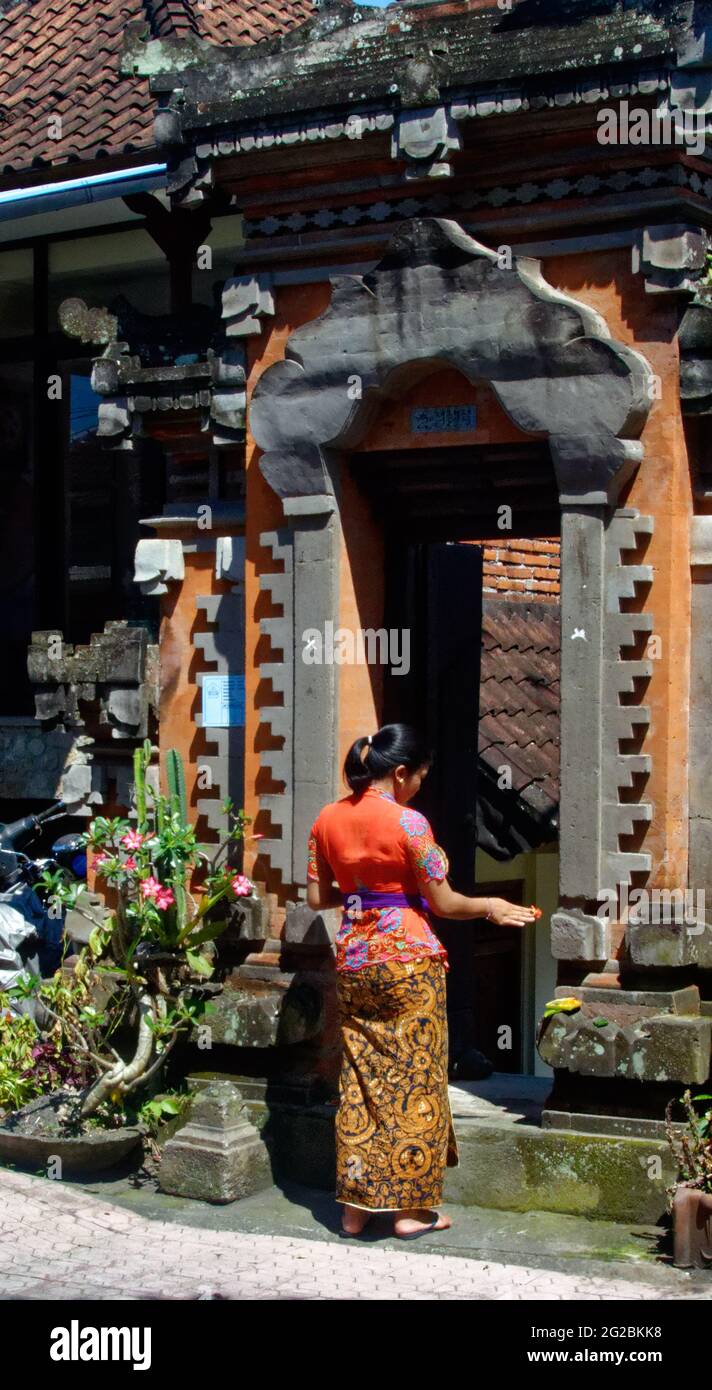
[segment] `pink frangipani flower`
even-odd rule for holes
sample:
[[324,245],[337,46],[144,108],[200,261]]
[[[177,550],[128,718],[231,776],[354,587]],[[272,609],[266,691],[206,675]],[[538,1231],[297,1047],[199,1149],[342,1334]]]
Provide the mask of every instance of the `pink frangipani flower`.
[[123,868],[127,870],[135,870],[137,866],[135,861],[132,856],[128,856],[123,862]]
[[231,881],[231,886],[236,896],[246,896],[251,895],[253,888],[251,881],[245,875],[239,874],[234,877]]
[[175,900],[173,892],[170,888],[164,887],[156,895],[154,900],[157,907],[161,910],[165,910],[171,906]]
[[140,890],[144,898],[149,899],[156,899],[157,895],[163,891],[162,885],[155,877],[151,875],[141,882]]
[[145,836],[136,830],[130,830],[121,837],[120,843],[128,850],[135,850],[140,849],[144,842]]

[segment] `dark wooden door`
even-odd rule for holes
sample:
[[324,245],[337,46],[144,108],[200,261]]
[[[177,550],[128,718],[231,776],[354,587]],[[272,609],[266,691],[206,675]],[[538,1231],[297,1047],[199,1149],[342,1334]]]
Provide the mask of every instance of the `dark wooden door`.
[[[435,755],[432,769],[413,805],[428,817],[449,858],[451,886],[467,895],[475,894],[477,755],[482,610],[482,549],[464,543],[421,543],[387,546],[386,625],[410,630],[411,662],[408,675],[387,675],[384,692],[384,722],[409,721],[425,731]],[[497,1070],[521,1069],[521,1040],[519,1036],[521,948],[518,934],[495,928],[488,922],[449,922],[436,918],[435,927],[449,954],[448,1001],[451,1065],[467,1076],[467,1055],[473,1048],[487,1055]],[[516,1021],[516,1040],[510,1052],[496,1048],[498,1014],[504,1024]]]

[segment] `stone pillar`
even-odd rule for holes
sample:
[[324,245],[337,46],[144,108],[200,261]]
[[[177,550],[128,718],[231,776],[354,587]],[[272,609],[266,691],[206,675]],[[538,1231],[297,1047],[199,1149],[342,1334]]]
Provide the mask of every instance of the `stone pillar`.
[[334,495],[310,495],[282,499],[288,527],[261,536],[261,541],[283,564],[283,573],[262,575],[260,583],[282,610],[279,616],[261,619],[260,628],[280,657],[261,664],[260,673],[282,696],[282,705],[264,707],[262,719],[283,742],[279,750],[266,749],[260,758],[273,780],[284,783],[284,791],[260,796],[260,807],[269,811],[273,823],[282,828],[280,837],[262,841],[261,851],[280,872],[284,883],[306,884],[306,854],[309,831],[321,807],[336,795],[337,779],[338,718],[336,669],[332,661],[309,661],[309,634],[312,629],[324,634],[327,623],[333,625],[338,606],[339,532]]

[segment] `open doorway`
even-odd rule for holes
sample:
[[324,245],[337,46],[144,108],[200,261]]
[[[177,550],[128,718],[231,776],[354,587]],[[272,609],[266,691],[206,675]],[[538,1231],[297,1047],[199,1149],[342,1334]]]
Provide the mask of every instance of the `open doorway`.
[[450,881],[460,891],[538,903],[544,910],[541,926],[523,932],[498,928],[488,922],[436,924],[450,958],[448,993],[451,1075],[469,1081],[493,1071],[530,1074],[543,1070],[534,1045],[535,1020],[556,986],[547,923],[558,897],[559,549],[560,508],[547,444],[536,443],[370,452],[353,457],[354,468],[385,524],[385,626],[409,631],[410,669],[385,678],[383,721],[406,720],[424,729],[436,754],[433,768],[414,804],[427,816],[450,859]]

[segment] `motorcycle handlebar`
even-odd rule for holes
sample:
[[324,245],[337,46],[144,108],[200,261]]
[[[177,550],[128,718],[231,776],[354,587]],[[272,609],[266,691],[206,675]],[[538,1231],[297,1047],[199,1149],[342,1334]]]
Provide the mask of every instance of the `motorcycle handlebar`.
[[17,840],[30,833],[46,822],[60,817],[66,813],[66,804],[60,801],[44,811],[22,818],[14,822],[0,826],[0,848],[13,848]]

